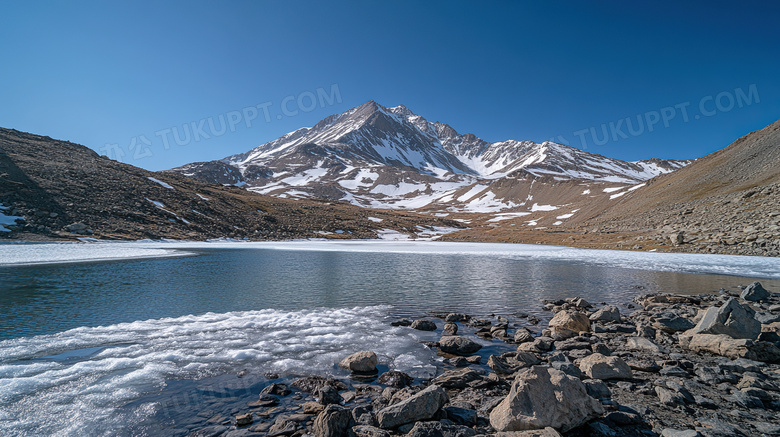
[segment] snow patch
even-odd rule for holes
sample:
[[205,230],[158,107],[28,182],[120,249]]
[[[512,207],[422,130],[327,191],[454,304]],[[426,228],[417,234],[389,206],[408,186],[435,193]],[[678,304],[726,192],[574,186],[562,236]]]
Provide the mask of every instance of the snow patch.
[[174,190],[174,187],[168,184],[153,177],[147,177],[147,179],[160,185],[168,189]]
[[543,211],[551,211],[555,210],[559,208],[559,206],[547,205],[539,205],[535,202],[531,209],[532,212]]

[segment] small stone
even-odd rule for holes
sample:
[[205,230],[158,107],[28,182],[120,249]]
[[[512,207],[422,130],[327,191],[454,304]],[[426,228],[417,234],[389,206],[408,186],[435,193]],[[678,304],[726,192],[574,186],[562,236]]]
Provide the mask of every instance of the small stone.
[[458,327],[456,323],[453,323],[449,322],[445,324],[443,329],[443,333],[449,335],[456,335],[458,331]]
[[253,423],[253,420],[252,413],[244,413],[246,414],[241,414],[236,416],[236,425],[240,427],[241,426],[246,426]]
[[388,371],[379,376],[377,383],[385,385],[391,387],[399,388],[403,388],[409,386],[413,382],[413,378],[407,374],[403,372],[397,371]]
[[410,320],[406,319],[402,319],[395,321],[391,322],[391,326],[402,327],[406,327],[411,326],[412,322]]
[[429,320],[420,319],[412,322],[410,327],[417,330],[426,331],[436,331],[436,326],[434,322]]
[[308,401],[303,404],[303,410],[304,414],[318,414],[325,409],[325,406],[321,404],[318,402]]
[[519,328],[515,331],[514,338],[515,343],[523,343],[533,341],[533,335],[528,329],[524,328]]

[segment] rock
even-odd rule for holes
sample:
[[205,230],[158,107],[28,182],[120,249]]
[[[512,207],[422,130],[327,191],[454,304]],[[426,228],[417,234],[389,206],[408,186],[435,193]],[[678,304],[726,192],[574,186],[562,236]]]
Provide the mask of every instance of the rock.
[[436,413],[449,399],[445,390],[441,387],[434,384],[405,400],[396,404],[387,407],[379,411],[376,416],[379,426],[386,429],[395,428],[401,425],[417,421],[426,420],[432,418]]
[[476,432],[472,429],[464,426],[444,424],[440,422],[417,422],[407,435],[407,437],[468,437],[475,436]]
[[764,409],[764,404],[760,399],[742,391],[735,391],[732,395],[731,400],[735,403],[747,409]]
[[253,423],[253,420],[252,413],[247,413],[243,414],[240,414],[236,416],[236,426],[245,426]]
[[446,388],[455,388],[462,389],[468,386],[470,382],[482,379],[482,376],[474,370],[469,368],[463,368],[465,369],[449,370],[447,371],[433,380],[433,383]]
[[550,427],[547,427],[543,429],[534,430],[520,431],[501,432],[494,434],[498,437],[562,437],[555,429]]
[[533,341],[533,336],[531,332],[526,328],[519,328],[515,331],[514,338],[515,343],[523,343]]
[[315,418],[313,426],[313,432],[316,437],[339,437],[346,435],[349,423],[351,419],[351,411],[336,405],[329,405]]
[[439,342],[439,348],[444,352],[457,355],[466,356],[473,354],[481,349],[483,347],[475,342],[465,337],[459,336],[445,336]]
[[588,395],[594,398],[599,399],[607,399],[611,398],[611,392],[607,384],[602,381],[598,380],[585,380],[584,383],[586,387]]
[[658,396],[661,403],[665,405],[671,406],[684,404],[685,400],[684,396],[666,388],[662,387],[655,387],[655,391]]
[[456,323],[453,323],[450,322],[446,323],[443,330],[444,334],[451,335],[456,335],[458,331],[458,327]]
[[694,327],[694,324],[689,319],[672,314],[657,317],[652,325],[655,328],[671,334],[680,331],[686,331]]
[[517,352],[514,356],[514,360],[521,364],[521,367],[527,367],[539,364],[541,361],[537,355],[531,352]]
[[608,356],[612,354],[612,350],[606,345],[603,343],[596,343],[591,345],[591,348],[592,352],[597,353]]
[[462,313],[449,313],[451,314],[447,314],[445,318],[445,322],[466,322],[470,320],[470,316],[467,315]]
[[695,334],[714,334],[712,335],[724,334],[739,339],[756,339],[761,331],[761,324],[754,317],[754,309],[741,305],[735,298],[731,298],[719,308],[713,307],[708,308],[706,312],[702,318],[692,330],[686,331],[686,335]]
[[277,383],[273,383],[261,390],[260,394],[267,394],[281,396],[287,396],[292,392],[286,384]]
[[223,426],[219,425],[214,425],[199,429],[187,435],[187,437],[218,437],[224,435],[228,431],[228,427]]
[[552,367],[565,373],[570,376],[580,379],[582,378],[582,373],[579,368],[572,363],[568,362],[553,362]]
[[684,232],[680,231],[681,232],[674,232],[670,234],[669,235],[669,239],[674,247],[682,244],[684,243]]
[[512,374],[517,371],[520,367],[519,363],[515,362],[509,362],[507,358],[495,355],[491,355],[488,360],[487,365],[495,372],[500,375],[508,375]]
[[691,336],[685,335],[681,335],[679,339],[681,345],[693,351],[699,352],[703,351],[733,359],[741,358],[745,358],[750,360],[768,362],[773,363],[780,362],[780,348],[771,343],[765,342],[756,342],[746,339],[736,339],[726,335],[696,334]]
[[620,313],[618,308],[612,305],[606,305],[597,311],[588,318],[592,321],[607,322],[620,322],[621,318]]
[[378,359],[376,353],[369,351],[359,351],[345,358],[339,363],[339,367],[358,373],[368,373],[372,374],[377,372]]
[[553,333],[555,335],[562,339],[573,337],[582,332],[590,332],[590,320],[582,313],[575,311],[558,311],[549,323],[549,326]]
[[742,292],[740,296],[744,300],[756,302],[759,301],[768,300],[771,294],[765,289],[762,286],[759,282],[753,282],[745,288]]
[[645,351],[658,354],[659,353],[668,353],[668,349],[662,348],[652,341],[646,338],[642,337],[628,337],[626,341],[626,347],[631,350],[636,350]]
[[406,319],[402,319],[391,322],[391,326],[409,327],[412,323],[410,320]]
[[542,336],[534,339],[534,341],[529,343],[524,343],[520,344],[517,348],[518,352],[531,352],[540,353],[549,351],[553,348],[554,341],[551,337]]
[[481,363],[481,359],[482,357],[478,355],[470,355],[472,356],[468,356],[465,358],[466,360],[469,364],[479,364]]
[[273,425],[269,428],[267,436],[271,437],[278,436],[289,436],[295,433],[298,429],[298,424],[291,420],[287,419],[280,415],[275,421]]
[[498,431],[519,431],[551,427],[565,432],[603,414],[604,410],[600,403],[588,395],[585,385],[579,380],[550,367],[535,366],[519,373],[515,379],[507,396],[490,414],[490,424]]
[[391,434],[387,431],[373,426],[365,425],[359,425],[351,427],[349,434],[349,437],[391,437]]
[[385,385],[391,387],[399,388],[403,388],[409,386],[413,382],[413,378],[407,374],[403,372],[397,371],[388,371],[379,376],[377,383]]
[[329,385],[325,385],[315,390],[314,394],[318,399],[319,402],[324,405],[335,404],[340,404],[342,400],[337,389]]
[[679,430],[670,428],[666,428],[662,430],[661,435],[663,437],[701,437],[701,435],[698,431],[694,430]]
[[314,414],[314,415],[318,414],[324,410],[325,406],[317,402],[310,401],[303,404],[303,410],[304,414]]
[[330,378],[325,378],[321,376],[308,376],[296,380],[291,383],[292,386],[306,392],[313,393],[318,389],[326,385],[330,386],[338,390],[346,390],[347,386],[343,382]]
[[454,406],[450,406],[443,408],[447,415],[447,418],[456,424],[460,425],[469,426],[473,426],[477,424],[477,411],[473,409]]
[[580,370],[590,378],[603,380],[618,379],[631,379],[633,375],[631,370],[627,363],[619,357],[611,356],[606,356],[599,354],[593,354],[582,359],[579,364]]
[[420,319],[421,320],[416,320],[411,323],[411,328],[418,330],[427,331],[436,331],[436,326],[433,321]]
[[64,229],[69,232],[76,233],[81,233],[87,230],[88,226],[86,224],[79,222],[75,223],[73,223],[66,226],[65,227]]

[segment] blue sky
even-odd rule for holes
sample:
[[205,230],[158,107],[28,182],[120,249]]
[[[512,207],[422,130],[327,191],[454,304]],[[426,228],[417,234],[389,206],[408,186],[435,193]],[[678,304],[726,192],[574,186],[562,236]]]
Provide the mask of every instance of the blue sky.
[[217,159],[246,150],[372,99],[388,107],[403,104],[429,120],[446,122],[462,133],[471,132],[489,141],[510,139],[542,141],[551,139],[622,160],[700,157],[780,118],[780,30],[776,22],[780,9],[775,2],[579,2],[455,2],[417,1],[293,2],[283,1],[167,2],[5,1],[0,4],[0,126],[73,141],[146,169],[159,170],[194,161]]

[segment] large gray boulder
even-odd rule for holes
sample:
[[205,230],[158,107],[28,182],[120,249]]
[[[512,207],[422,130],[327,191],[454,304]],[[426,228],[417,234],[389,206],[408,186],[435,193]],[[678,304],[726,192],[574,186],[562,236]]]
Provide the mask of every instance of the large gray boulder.
[[498,432],[538,429],[549,427],[565,432],[603,414],[604,410],[600,403],[588,395],[585,385],[579,380],[551,367],[535,366],[518,373],[507,397],[490,412],[490,423]]
[[770,293],[765,289],[762,286],[759,282],[753,282],[744,289],[740,296],[742,299],[750,301],[759,301],[766,300],[770,297]]
[[733,338],[744,339],[756,339],[761,332],[761,323],[755,319],[755,311],[751,308],[740,304],[737,299],[731,298],[719,308],[715,307],[708,308],[703,317],[693,329],[686,332],[687,335],[700,334],[727,335]]
[[465,337],[453,335],[451,336],[446,336],[441,338],[439,342],[439,347],[443,352],[457,355],[466,356],[473,354],[480,350],[483,346]]
[[395,428],[405,424],[432,418],[440,408],[450,400],[444,388],[434,384],[405,400],[393,405],[388,406],[377,413],[377,420],[380,427],[386,429]]
[[598,353],[594,353],[582,359],[579,364],[580,370],[589,377],[593,379],[605,380],[618,379],[629,379],[633,376],[632,371],[626,362],[620,358],[615,356],[606,356]]
[[339,367],[358,373],[376,373],[377,369],[378,359],[376,353],[369,351],[360,351],[345,358],[339,363]]

